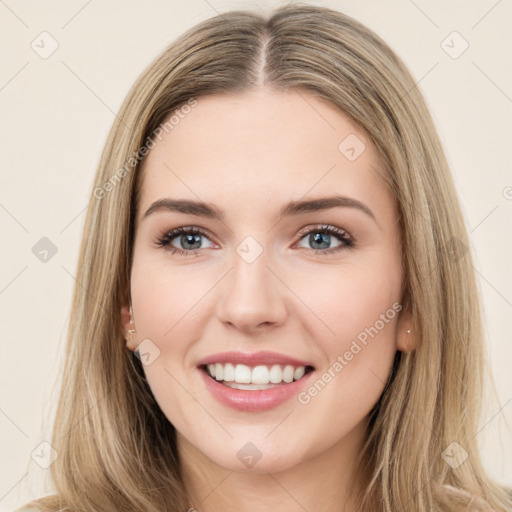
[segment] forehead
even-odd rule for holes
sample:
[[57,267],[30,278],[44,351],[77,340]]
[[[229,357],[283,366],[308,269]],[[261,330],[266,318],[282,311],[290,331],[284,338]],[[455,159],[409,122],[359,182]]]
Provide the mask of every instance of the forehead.
[[360,128],[348,117],[331,104],[304,91],[276,91],[265,89],[258,89],[248,93],[233,95],[217,95],[198,98],[196,106],[183,111],[173,118],[172,128],[158,140],[144,161],[140,211],[142,215],[152,201],[166,196],[183,197],[217,203],[232,204],[238,210],[256,208],[270,210],[269,200],[276,198],[276,209],[285,200],[336,193],[350,195],[370,203],[393,202],[381,174],[383,170],[376,150]]

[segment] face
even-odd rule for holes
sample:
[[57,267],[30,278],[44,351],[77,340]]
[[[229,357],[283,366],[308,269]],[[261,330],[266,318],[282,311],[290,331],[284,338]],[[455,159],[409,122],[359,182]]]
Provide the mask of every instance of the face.
[[[130,348],[139,347],[148,383],[162,411],[177,430],[180,442],[215,464],[232,471],[275,472],[290,468],[332,449],[358,450],[370,410],[379,399],[390,373],[395,353],[406,346],[407,317],[400,310],[402,275],[399,231],[394,197],[385,184],[377,152],[358,126],[328,103],[305,92],[278,92],[261,89],[240,95],[203,97],[151,150],[145,162],[143,184],[138,211],[131,282],[131,295],[136,333]],[[220,215],[205,215],[207,209],[172,205],[164,200],[203,202]],[[288,204],[338,196],[338,203],[319,203],[283,210]],[[123,308],[125,327],[130,327]]]

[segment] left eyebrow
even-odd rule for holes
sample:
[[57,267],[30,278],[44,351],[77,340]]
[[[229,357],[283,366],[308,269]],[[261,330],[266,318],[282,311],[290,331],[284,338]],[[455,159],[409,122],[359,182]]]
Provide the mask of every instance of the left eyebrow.
[[376,218],[370,208],[360,201],[349,197],[336,195],[336,196],[325,197],[321,198],[295,201],[291,201],[281,209],[279,219],[280,220],[288,216],[299,215],[304,213],[322,211],[338,207],[345,207],[358,209],[368,215],[376,222]]
[[[336,195],[314,199],[291,201],[281,208],[279,216],[279,221],[286,217],[299,215],[310,212],[322,211],[338,207],[345,207],[358,209],[363,212],[377,222],[375,216],[368,206],[358,200],[349,197]],[[143,216],[145,218],[154,213],[159,211],[178,212],[203,217],[220,220],[225,219],[225,212],[212,204],[200,201],[180,199],[162,198],[152,203]]]

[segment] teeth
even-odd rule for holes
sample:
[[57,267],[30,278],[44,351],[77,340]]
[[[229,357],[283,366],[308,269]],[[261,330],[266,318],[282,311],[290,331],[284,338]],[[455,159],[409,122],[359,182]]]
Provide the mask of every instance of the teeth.
[[267,367],[265,366],[257,366],[253,368],[251,378],[251,383],[256,384],[268,384],[269,382],[269,371]]
[[294,372],[294,380],[298,380],[303,377],[303,376],[305,373],[305,367],[301,366],[302,367],[297,367]]
[[226,382],[231,382],[235,380],[235,368],[232,363],[227,363],[224,367],[223,380]]
[[288,365],[284,368],[283,375],[283,380],[287,383],[291,383],[293,380],[294,371],[294,367]]
[[280,365],[273,365],[270,370],[270,382],[273,383],[280,383],[283,379],[283,373]]
[[[237,364],[235,368],[235,376],[234,381],[238,383],[248,384],[251,383],[251,371],[250,367],[241,364]],[[216,372],[217,370],[217,363],[216,365]]]
[[207,370],[211,377],[218,381],[222,381],[231,383],[229,387],[240,389],[266,389],[282,383],[290,383],[303,377],[305,373],[306,367],[302,366],[295,367],[291,365],[273,365],[269,367],[265,365],[260,365],[252,367],[242,364],[234,365],[230,363],[216,363],[207,365]]

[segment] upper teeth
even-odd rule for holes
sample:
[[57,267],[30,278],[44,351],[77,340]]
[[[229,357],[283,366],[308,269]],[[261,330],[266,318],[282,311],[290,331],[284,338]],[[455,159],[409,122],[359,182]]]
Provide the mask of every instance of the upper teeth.
[[282,382],[290,383],[294,380],[299,380],[305,373],[305,366],[301,366],[295,367],[291,365],[282,366],[277,364],[270,367],[263,365],[252,367],[242,364],[234,365],[230,363],[220,364],[222,363],[216,363],[207,365],[208,371],[210,375],[219,381],[234,382],[242,384],[278,384]]

